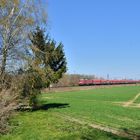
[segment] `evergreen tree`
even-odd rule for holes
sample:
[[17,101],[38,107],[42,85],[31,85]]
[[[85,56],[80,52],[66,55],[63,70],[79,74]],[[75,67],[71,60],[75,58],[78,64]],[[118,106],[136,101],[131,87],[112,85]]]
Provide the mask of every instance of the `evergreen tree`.
[[32,32],[30,39],[32,43],[31,47],[33,54],[32,68],[37,71],[40,75],[43,83],[43,86],[45,86],[49,87],[51,83],[56,83],[62,77],[63,73],[65,73],[67,68],[66,67],[66,61],[65,54],[63,48],[63,44],[61,43],[60,42],[57,46],[54,40],[51,40],[47,37],[49,36],[45,36],[45,32],[41,29],[38,27],[37,26],[36,31]]

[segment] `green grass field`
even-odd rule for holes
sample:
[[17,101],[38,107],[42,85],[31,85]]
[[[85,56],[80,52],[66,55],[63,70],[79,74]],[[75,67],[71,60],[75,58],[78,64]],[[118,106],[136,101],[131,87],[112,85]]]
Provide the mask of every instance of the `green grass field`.
[[[106,126],[130,133],[140,135],[140,108],[136,107],[132,107],[131,105],[124,107],[123,104],[133,99],[140,91],[140,86],[123,86],[121,87],[114,87],[97,89],[82,91],[78,91],[57,93],[43,94],[39,97],[41,108],[33,112],[20,112],[11,120],[11,124],[14,129],[12,129],[12,132],[4,136],[0,136],[0,139],[5,140],[55,140],[53,139],[76,140],[84,139],[91,140],[101,140],[124,139],[120,137],[107,132],[105,132],[92,128],[87,125],[83,125],[66,119],[67,117],[76,119],[80,121],[85,122],[88,124],[97,124],[102,126]],[[135,102],[140,101],[138,97]]]

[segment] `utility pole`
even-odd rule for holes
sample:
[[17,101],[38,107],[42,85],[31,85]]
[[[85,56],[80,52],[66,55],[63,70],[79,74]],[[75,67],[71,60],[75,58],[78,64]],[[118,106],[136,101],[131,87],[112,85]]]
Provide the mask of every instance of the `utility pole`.
[[107,80],[109,80],[109,74],[107,74]]

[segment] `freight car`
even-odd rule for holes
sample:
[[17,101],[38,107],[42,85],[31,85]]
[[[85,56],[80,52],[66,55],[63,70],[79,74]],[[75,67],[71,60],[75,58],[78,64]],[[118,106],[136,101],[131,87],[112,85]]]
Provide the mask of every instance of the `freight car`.
[[107,80],[93,79],[88,80],[90,79],[80,79],[79,82],[79,86],[92,85],[112,85],[127,84],[136,84],[140,83],[140,80]]

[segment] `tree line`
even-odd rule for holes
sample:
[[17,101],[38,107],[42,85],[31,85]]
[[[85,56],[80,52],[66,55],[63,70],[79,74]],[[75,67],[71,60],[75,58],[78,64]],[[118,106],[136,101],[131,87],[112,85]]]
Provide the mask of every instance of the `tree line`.
[[90,75],[80,74],[63,74],[63,77],[57,82],[59,83],[56,83],[52,84],[52,87],[65,87],[78,86],[79,85],[78,82],[79,84],[79,79],[100,79],[94,75]]

